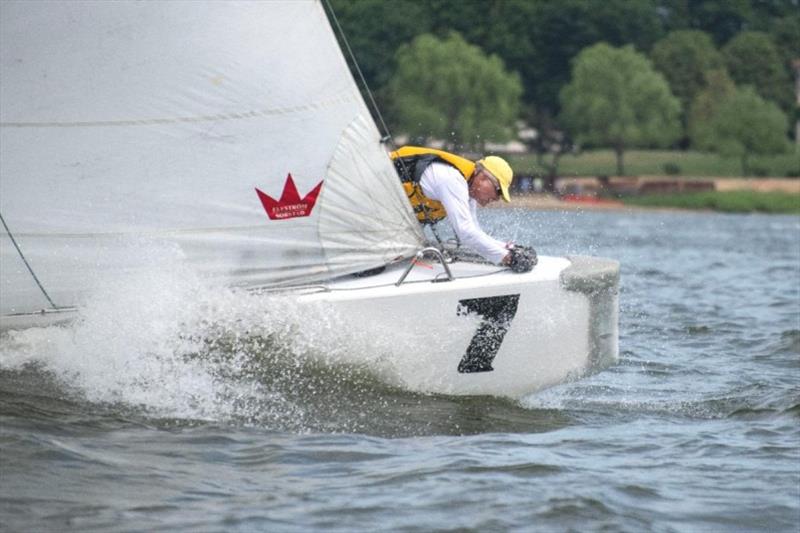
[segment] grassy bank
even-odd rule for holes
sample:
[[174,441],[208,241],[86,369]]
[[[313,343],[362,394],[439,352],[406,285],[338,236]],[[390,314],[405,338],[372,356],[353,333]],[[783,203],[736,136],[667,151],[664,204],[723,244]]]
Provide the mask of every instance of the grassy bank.
[[[674,174],[685,176],[732,177],[742,177],[740,161],[736,159],[723,158],[714,154],[690,151],[632,150],[625,153],[624,161],[626,174],[632,176],[652,176]],[[562,157],[559,167],[559,175],[564,176],[581,176],[616,175],[616,163],[615,154],[610,150],[593,150],[574,155],[566,155]],[[750,163],[754,175],[759,176],[786,177],[800,173],[800,159],[797,153],[787,153],[782,155],[767,157],[753,157]],[[519,174],[534,174],[541,173],[545,170],[537,165],[535,155],[511,156],[511,162]]]
[[724,191],[654,195],[632,197],[621,199],[625,204],[650,207],[669,207],[691,209],[708,209],[725,212],[753,212],[795,214],[800,214],[800,194],[792,194],[780,192],[761,192],[742,190],[738,191]]

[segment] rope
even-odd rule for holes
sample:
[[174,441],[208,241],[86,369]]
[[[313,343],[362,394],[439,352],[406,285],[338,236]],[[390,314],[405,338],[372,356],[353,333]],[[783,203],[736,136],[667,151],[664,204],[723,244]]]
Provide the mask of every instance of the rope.
[[381,141],[390,143],[394,150],[398,149],[386,124],[363,74],[358,63],[345,34],[331,5],[329,0],[324,0],[327,10],[330,14],[332,19],[345,46],[363,86],[369,98],[369,100],[377,116],[385,134]]
[[54,309],[60,308],[55,304],[46,291],[23,254],[19,246],[0,212],[0,221],[5,229],[11,241],[29,272],[44,296]]

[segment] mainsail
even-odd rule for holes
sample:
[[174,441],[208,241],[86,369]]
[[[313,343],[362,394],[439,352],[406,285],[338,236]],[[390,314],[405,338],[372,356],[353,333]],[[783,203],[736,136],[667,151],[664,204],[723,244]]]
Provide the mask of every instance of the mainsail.
[[183,260],[207,277],[243,287],[300,284],[375,267],[415,253],[423,238],[319,1],[308,0],[246,2],[24,1],[0,2],[0,211],[5,225],[0,230],[0,311],[3,315],[30,312],[50,307],[78,305],[91,291],[98,276],[127,275],[164,246],[178,250]]

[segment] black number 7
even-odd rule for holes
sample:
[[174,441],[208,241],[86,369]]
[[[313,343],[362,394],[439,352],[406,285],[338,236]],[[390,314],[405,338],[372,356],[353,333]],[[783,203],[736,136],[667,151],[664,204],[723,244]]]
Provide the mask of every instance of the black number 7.
[[465,354],[458,365],[458,373],[472,373],[493,371],[492,363],[500,347],[510,325],[517,311],[519,294],[460,300],[457,310],[459,316],[465,315],[472,312],[480,315],[482,319],[475,333]]

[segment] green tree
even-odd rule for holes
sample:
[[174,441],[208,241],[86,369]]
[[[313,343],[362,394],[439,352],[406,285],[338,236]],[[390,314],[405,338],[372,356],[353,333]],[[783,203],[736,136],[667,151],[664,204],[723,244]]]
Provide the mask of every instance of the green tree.
[[752,87],[746,87],[735,92],[721,102],[711,123],[712,147],[723,156],[740,157],[743,175],[748,175],[750,171],[749,160],[752,155],[766,155],[782,153],[789,149],[789,143],[786,134],[788,127],[788,121],[786,116],[775,103],[763,100]]
[[[401,44],[411,41],[416,35],[430,31],[433,24],[432,16],[426,10],[423,4],[415,0],[393,0],[389,2],[382,0],[330,0],[330,5],[358,62],[360,68],[372,90],[379,89],[387,83],[395,68],[394,56],[397,49]],[[337,37],[341,39],[341,35],[337,31]]]
[[752,85],[761,97],[776,103],[785,110],[791,109],[793,102],[793,86],[789,76],[788,67],[782,60],[777,48],[769,35],[761,32],[747,31],[738,34],[725,45],[722,50],[728,70],[737,85]]
[[754,3],[750,0],[661,0],[659,8],[667,26],[670,30],[681,29],[698,29],[710,33],[717,45],[721,45],[743,29],[751,25],[754,17]]
[[[800,14],[795,10],[792,15],[783,17],[777,21],[774,27],[774,31],[770,33],[774,38],[777,48],[785,66],[787,66],[790,78],[797,76],[795,72],[795,62],[800,61]],[[794,129],[793,136],[796,143],[800,146],[800,103],[795,99],[793,106],[783,108],[790,118],[790,123],[794,123]]]
[[[526,93],[526,103],[535,107],[543,122],[558,115],[560,103],[559,92],[569,80],[571,62],[580,51],[599,42],[605,42],[617,46],[631,44],[641,50],[648,50],[664,33],[661,20],[658,13],[656,0],[608,0],[598,1],[576,0],[526,0],[531,6],[525,13],[525,34],[534,52],[519,67]],[[501,47],[489,50],[506,58],[506,52]],[[519,16],[516,11],[504,13],[506,17],[513,19]],[[515,34],[508,42],[518,39],[519,34]],[[516,64],[507,61],[513,68],[518,69]]]
[[708,71],[720,68],[723,64],[722,56],[716,48],[709,34],[696,30],[681,30],[672,32],[655,44],[650,54],[655,68],[664,74],[674,95],[680,100],[684,110],[688,111],[692,101],[697,94],[706,84],[705,76]]
[[[344,55],[366,101],[370,102],[366,91],[371,91],[376,101],[378,110],[370,108],[371,113],[384,113],[392,108],[386,86],[396,67],[394,59],[397,48],[403,43],[411,41],[416,35],[429,31],[433,24],[432,16],[426,11],[425,6],[416,0],[393,0],[389,2],[382,0],[330,0],[330,4],[322,2],[330,7],[329,18],[334,23],[333,16],[340,25],[343,32],[335,31],[336,35],[342,49],[346,51],[349,46],[357,63],[357,68],[349,52]],[[365,87],[357,73],[359,70],[364,75]],[[385,118],[391,123],[391,115]]]
[[714,150],[714,136],[712,126],[712,122],[718,111],[720,104],[735,93],[736,87],[725,69],[710,70],[705,75],[705,87],[696,95],[691,104],[688,114],[688,132],[693,148],[700,150]]
[[568,80],[570,60],[583,48],[602,40],[617,45],[632,43],[638,48],[647,50],[663,33],[658,5],[661,0],[605,0],[600,2],[586,0],[444,0],[329,0],[378,104],[393,129],[397,127],[399,117],[393,116],[392,110],[397,109],[387,83],[396,69],[395,52],[399,46],[424,33],[432,33],[443,39],[452,30],[458,31],[470,43],[479,45],[487,54],[495,54],[520,75],[524,90],[521,111],[525,119],[539,130],[556,128],[545,135],[561,135],[556,119],[559,107],[558,92]]
[[796,12],[791,16],[786,16],[777,20],[770,33],[773,37],[781,57],[785,64],[790,66],[794,60],[800,59],[800,13]]
[[518,113],[522,86],[517,74],[506,71],[503,62],[496,56],[488,56],[478,47],[468,43],[455,31],[442,41],[429,34],[418,36],[411,44],[402,46],[397,53],[397,70],[388,86],[395,108],[395,115],[400,129],[413,136],[427,138],[433,136],[445,139],[450,148],[457,146],[482,148],[484,141],[503,141],[511,138]]
[[612,147],[617,157],[617,173],[624,176],[624,152],[627,148],[650,146],[667,146],[680,135],[679,115],[681,110],[679,101],[671,93],[664,77],[654,70],[648,59],[630,46],[616,48],[604,43],[600,43],[582,51],[575,60],[572,71],[572,80],[561,92],[562,120],[577,142]]

